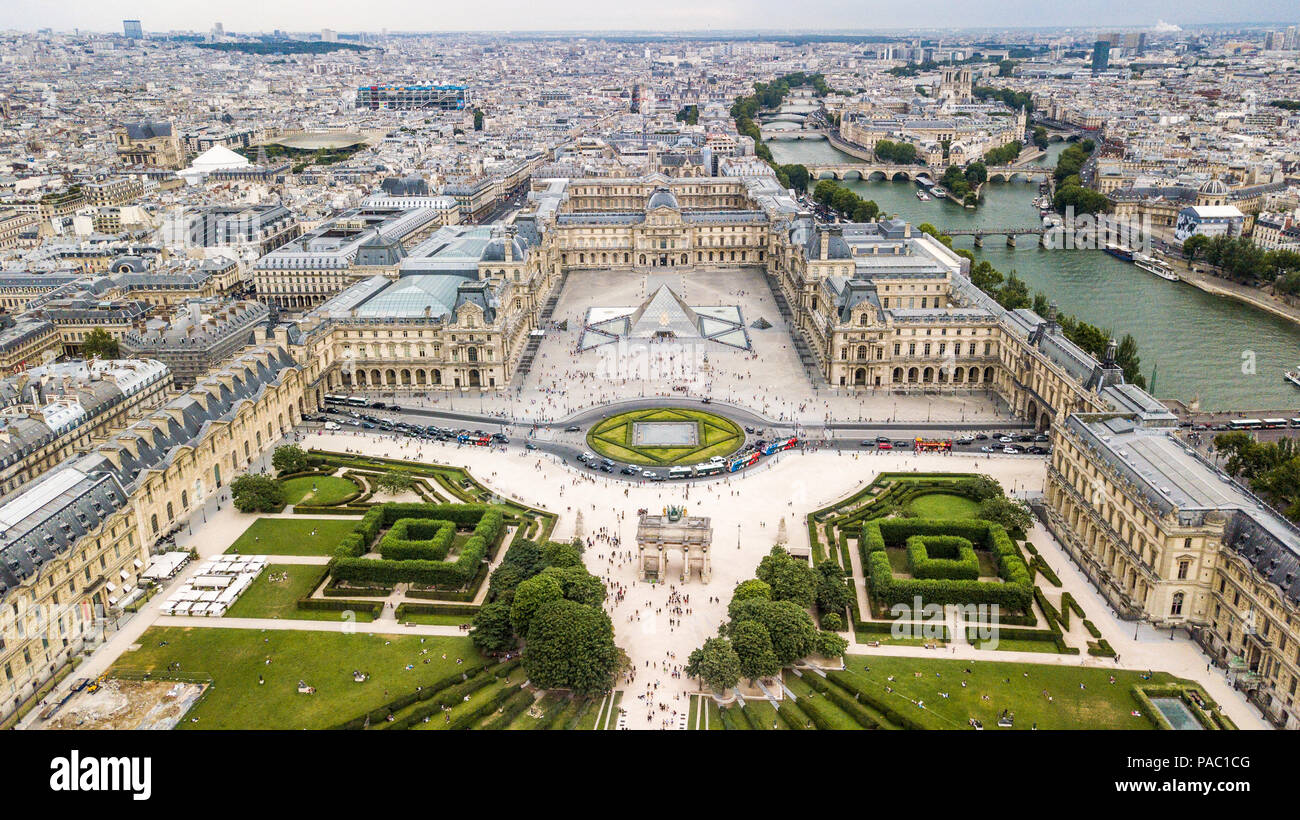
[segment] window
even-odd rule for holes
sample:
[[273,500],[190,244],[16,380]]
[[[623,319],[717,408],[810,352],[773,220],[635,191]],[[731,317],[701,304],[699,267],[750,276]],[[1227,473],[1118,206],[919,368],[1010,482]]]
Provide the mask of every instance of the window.
[[1187,579],[1190,567],[1190,561],[1186,560],[1181,560],[1178,565],[1178,579],[1183,580]]
[[1178,592],[1173,596],[1171,610],[1170,612],[1171,616],[1178,616],[1182,614],[1184,599],[1184,593]]

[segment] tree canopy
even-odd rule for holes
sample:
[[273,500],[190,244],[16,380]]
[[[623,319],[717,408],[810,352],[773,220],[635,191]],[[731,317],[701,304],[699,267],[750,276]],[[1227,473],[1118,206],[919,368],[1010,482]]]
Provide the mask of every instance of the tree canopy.
[[257,473],[242,475],[234,479],[230,485],[233,503],[236,509],[243,513],[258,512],[277,512],[283,508],[286,502],[285,491],[280,483],[266,474]]
[[567,688],[579,693],[589,694],[603,692],[613,686],[619,663],[619,653],[615,645],[612,622],[605,612],[597,607],[563,599],[550,601],[539,607],[531,620],[523,653],[523,665],[533,685],[546,689]]

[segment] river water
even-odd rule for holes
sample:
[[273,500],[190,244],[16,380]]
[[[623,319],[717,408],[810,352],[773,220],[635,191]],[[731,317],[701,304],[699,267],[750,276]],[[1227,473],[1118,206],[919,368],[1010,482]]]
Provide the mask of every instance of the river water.
[[[1043,291],[1065,313],[1111,331],[1118,337],[1130,332],[1138,342],[1141,367],[1150,387],[1155,370],[1154,393],[1161,398],[1200,401],[1202,409],[1293,411],[1288,415],[1300,417],[1300,390],[1283,380],[1282,373],[1300,365],[1300,326],[1248,305],[1206,293],[1186,283],[1166,281],[1100,251],[1041,249],[1032,236],[1020,237],[1018,248],[1007,248],[1001,236],[985,236],[983,249],[975,251],[971,237],[956,237],[955,246],[970,249],[1006,275],[1014,271],[1033,291]],[[1036,226],[1040,218],[1032,203],[1038,185],[1027,181],[987,184],[980,208],[971,211],[946,200],[918,201],[914,182],[848,180],[844,184],[879,205],[883,214],[898,216],[917,226],[927,221],[941,228]],[[858,161],[824,141],[775,141],[768,142],[777,163],[849,163]],[[1053,143],[1038,164],[1053,166],[1065,143]]]

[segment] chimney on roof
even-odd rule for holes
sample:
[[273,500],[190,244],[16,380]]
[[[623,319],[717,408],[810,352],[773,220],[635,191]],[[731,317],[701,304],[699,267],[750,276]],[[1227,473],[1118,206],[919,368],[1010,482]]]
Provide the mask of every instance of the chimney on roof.
[[820,234],[820,238],[819,259],[824,260],[829,259],[829,243],[830,235],[828,230],[823,229]]
[[1116,359],[1118,344],[1117,340],[1112,336],[1107,344],[1106,349],[1104,363],[1107,367],[1114,367],[1116,364]]

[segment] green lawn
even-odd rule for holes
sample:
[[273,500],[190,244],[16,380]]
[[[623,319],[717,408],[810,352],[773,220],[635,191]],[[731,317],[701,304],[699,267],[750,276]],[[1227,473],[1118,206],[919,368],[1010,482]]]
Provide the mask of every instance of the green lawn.
[[403,615],[401,620],[406,623],[412,623],[426,625],[450,625],[454,626],[469,623],[473,620],[473,615],[457,615],[433,613],[409,613]]
[[[320,729],[336,725],[422,685],[430,685],[458,669],[457,657],[472,665],[481,659],[468,638],[420,636],[390,636],[309,631],[152,627],[139,640],[140,649],[125,652],[109,671],[119,670],[164,672],[172,662],[180,662],[182,675],[211,678],[214,682],[205,699],[189,713],[179,727],[198,729]],[[351,679],[354,669],[369,673],[371,679],[359,685]],[[314,695],[297,693],[299,679],[317,688]],[[266,683],[258,684],[259,673]]]
[[963,496],[947,493],[936,492],[918,496],[909,503],[908,508],[922,518],[973,518],[978,516],[979,506],[977,502]]
[[[1036,723],[1039,729],[1129,729],[1144,730],[1152,728],[1147,718],[1129,715],[1139,707],[1131,692],[1133,685],[1144,683],[1139,672],[1107,669],[1035,664],[870,656],[849,656],[845,659],[852,679],[883,694],[886,686],[893,688],[896,706],[921,722],[938,729],[965,729],[971,716],[980,720],[986,729],[997,729],[997,719],[1004,708],[1015,714],[1015,729],[1028,729]],[[1156,672],[1149,683],[1159,684],[1179,680],[1168,673]],[[924,700],[924,710],[909,702]],[[949,699],[942,698],[939,692],[949,693]]]
[[703,699],[706,706],[706,721],[708,730],[721,730],[725,729],[722,719],[719,704],[711,697],[707,697]]
[[[255,618],[298,618],[296,604],[298,599],[309,596],[324,577],[327,571],[326,566],[271,564],[266,569],[227,611],[226,617]],[[314,613],[310,614],[325,614],[336,620],[342,613]],[[269,580],[273,577],[278,578],[287,573],[287,581]]]
[[356,520],[315,518],[257,518],[230,547],[226,553],[277,555],[331,555],[343,538],[355,528]]
[[[594,425],[587,434],[587,444],[595,452],[610,458],[644,466],[690,465],[735,452],[745,442],[745,434],[734,422],[712,413],[688,408],[655,408],[627,412],[613,416]],[[678,422],[693,421],[698,425],[698,443],[694,445],[671,447],[634,445],[633,429],[636,422]]]
[[359,492],[361,488],[350,479],[334,476],[305,476],[281,481],[286,496],[286,503],[290,505],[305,503],[322,506],[334,505]]

